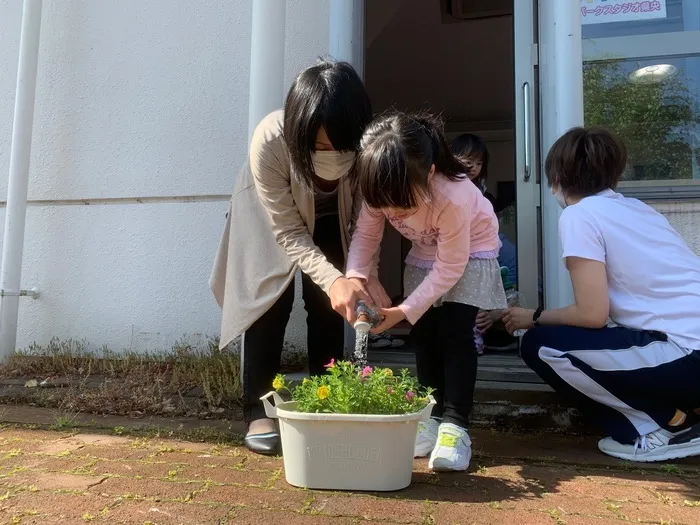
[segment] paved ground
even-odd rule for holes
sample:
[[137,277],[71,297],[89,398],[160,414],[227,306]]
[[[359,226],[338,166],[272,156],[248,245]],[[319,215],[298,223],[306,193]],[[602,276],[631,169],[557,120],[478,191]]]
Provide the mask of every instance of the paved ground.
[[391,494],[335,493],[294,489],[285,483],[281,459],[252,456],[241,448],[152,439],[5,428],[0,433],[0,516],[2,523],[73,524],[91,523],[168,524],[315,525],[430,524],[556,525],[607,524],[629,522],[696,525],[700,523],[700,462],[639,467],[599,456],[591,439],[553,436],[524,436],[483,431],[473,432],[476,454],[470,473],[446,475],[429,474],[426,461],[416,461],[413,485],[404,491]]

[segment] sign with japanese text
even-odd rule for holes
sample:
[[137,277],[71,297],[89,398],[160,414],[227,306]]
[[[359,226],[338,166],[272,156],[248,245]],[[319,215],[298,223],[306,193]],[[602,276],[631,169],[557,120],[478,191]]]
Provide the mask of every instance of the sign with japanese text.
[[661,0],[580,0],[583,25],[607,23],[656,19],[666,17],[666,0]]

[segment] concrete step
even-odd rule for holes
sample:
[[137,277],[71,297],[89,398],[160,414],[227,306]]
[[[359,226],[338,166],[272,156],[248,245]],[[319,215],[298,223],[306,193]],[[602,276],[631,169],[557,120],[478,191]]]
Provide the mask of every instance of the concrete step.
[[[531,370],[530,370],[516,353],[488,353],[479,357],[477,379],[481,381],[528,384],[544,384],[540,378]],[[372,366],[386,367],[394,370],[407,369],[415,374],[415,354],[410,350],[377,349],[368,351],[368,360]]]

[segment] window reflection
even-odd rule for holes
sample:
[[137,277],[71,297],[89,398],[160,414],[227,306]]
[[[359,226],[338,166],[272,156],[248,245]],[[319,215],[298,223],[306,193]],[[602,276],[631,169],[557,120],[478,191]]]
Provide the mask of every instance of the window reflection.
[[[660,33],[667,33],[700,30],[700,0],[660,0],[656,3],[665,6],[666,16],[662,18],[644,19],[650,8],[652,2],[635,0],[580,0],[581,7],[589,12],[582,28],[582,35],[584,39],[591,39],[637,35]],[[601,9],[605,8],[609,10],[615,5],[634,6],[636,13],[629,11],[626,21],[601,23],[590,23],[594,20],[614,19],[612,15],[603,16]],[[598,17],[592,10],[598,9]]]
[[586,125],[600,125],[612,129],[625,141],[629,150],[629,168],[622,179],[627,181],[672,180],[700,181],[700,171],[698,167],[700,113],[698,109],[700,78],[700,56],[643,60],[613,60],[585,63],[584,68],[584,112]]

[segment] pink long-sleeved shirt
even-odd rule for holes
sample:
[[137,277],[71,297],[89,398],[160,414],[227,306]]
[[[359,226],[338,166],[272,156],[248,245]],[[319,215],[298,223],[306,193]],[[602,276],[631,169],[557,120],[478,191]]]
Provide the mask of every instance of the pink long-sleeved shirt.
[[424,280],[400,306],[408,321],[413,324],[442,296],[450,290],[462,276],[470,257],[481,258],[496,258],[500,247],[498,235],[498,221],[491,204],[470,180],[452,181],[437,173],[430,180],[431,199],[409,213],[398,212],[390,209],[373,209],[364,204],[360,213],[350,246],[347,263],[347,278],[368,279],[372,265],[372,258],[378,249],[383,235],[385,220],[389,221],[404,237],[412,241],[412,247],[406,259],[407,264],[432,269]]

